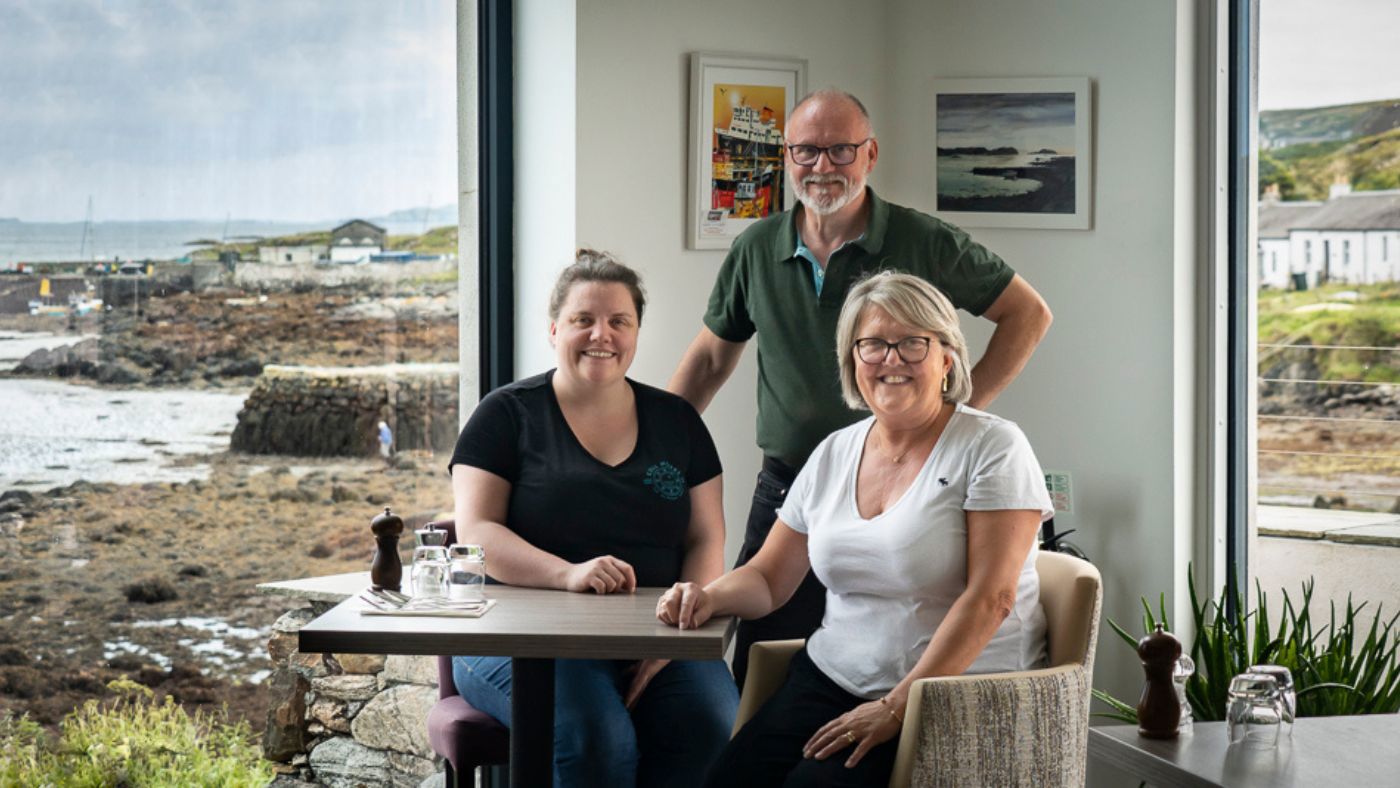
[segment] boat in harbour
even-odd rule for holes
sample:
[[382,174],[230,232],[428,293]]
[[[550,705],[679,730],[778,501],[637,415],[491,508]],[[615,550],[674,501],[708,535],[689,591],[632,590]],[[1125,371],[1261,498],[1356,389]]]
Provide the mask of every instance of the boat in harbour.
[[745,105],[733,106],[729,127],[725,128],[715,127],[719,150],[735,157],[772,158],[782,158],[783,133],[777,129],[773,111],[769,106],[758,109]]

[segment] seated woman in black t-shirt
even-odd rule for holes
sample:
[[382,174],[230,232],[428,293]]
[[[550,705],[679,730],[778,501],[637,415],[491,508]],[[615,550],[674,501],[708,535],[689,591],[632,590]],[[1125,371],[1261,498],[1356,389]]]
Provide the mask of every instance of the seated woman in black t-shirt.
[[[712,440],[697,412],[682,398],[624,377],[634,355],[645,301],[637,273],[605,255],[583,249],[556,282],[549,306],[549,340],[556,352],[557,369],[499,388],[481,401],[460,435],[451,463],[459,541],[483,544],[494,582],[588,593],[626,593],[640,586],[668,586],[681,580],[705,584],[722,574],[724,534],[719,458]],[[695,786],[727,740],[737,706],[736,686],[722,661],[670,661],[558,660],[556,668],[555,783],[561,786]],[[503,657],[456,657],[453,675],[458,691],[468,702],[510,726],[510,661]]]

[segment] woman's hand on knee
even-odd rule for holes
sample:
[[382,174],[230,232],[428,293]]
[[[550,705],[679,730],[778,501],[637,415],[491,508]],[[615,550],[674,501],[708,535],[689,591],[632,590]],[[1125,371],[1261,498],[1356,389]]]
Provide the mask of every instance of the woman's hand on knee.
[[848,768],[854,767],[872,748],[896,737],[901,732],[901,725],[879,701],[872,701],[860,705],[822,726],[803,747],[803,757],[822,760],[845,749],[855,747],[844,764]]
[[689,582],[677,583],[661,595],[658,600],[656,612],[658,619],[664,623],[683,629],[697,629],[713,616],[713,602],[710,596],[699,584]]
[[590,560],[572,565],[564,575],[565,590],[582,593],[592,592],[600,594],[635,591],[636,585],[635,572],[629,563],[611,556],[602,556]]

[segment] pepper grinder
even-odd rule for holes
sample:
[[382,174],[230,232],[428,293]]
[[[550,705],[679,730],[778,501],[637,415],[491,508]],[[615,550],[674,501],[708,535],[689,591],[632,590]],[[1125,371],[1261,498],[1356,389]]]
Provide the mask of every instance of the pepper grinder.
[[1147,679],[1141,699],[1137,707],[1140,736],[1157,739],[1172,739],[1178,736],[1181,717],[1181,705],[1176,693],[1173,673],[1182,652],[1181,642],[1158,623],[1154,632],[1142,638],[1138,643],[1137,649]]
[[375,538],[377,547],[373,557],[370,572],[371,584],[376,590],[391,589],[395,591],[401,590],[403,567],[398,553],[397,544],[404,529],[404,524],[401,518],[391,513],[390,508],[385,506],[384,513],[372,519],[370,526]]

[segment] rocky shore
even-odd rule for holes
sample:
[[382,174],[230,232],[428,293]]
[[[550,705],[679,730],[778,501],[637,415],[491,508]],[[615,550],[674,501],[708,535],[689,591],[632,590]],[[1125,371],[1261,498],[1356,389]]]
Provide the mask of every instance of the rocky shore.
[[[69,378],[105,385],[192,388],[251,387],[264,366],[272,364],[360,366],[393,363],[431,363],[456,361],[458,337],[455,286],[440,285],[415,289],[414,295],[396,295],[392,289],[340,288],[330,291],[260,294],[235,290],[173,293],[117,305],[71,329],[98,334],[100,338],[57,349],[37,351],[22,361],[10,375]],[[8,316],[6,328],[51,328],[51,324],[26,316]]]
[[257,595],[253,587],[262,582],[366,569],[374,547],[367,521],[389,504],[416,527],[451,507],[450,486],[441,470],[446,456],[414,452],[397,455],[391,467],[378,460],[259,458],[230,453],[200,459],[213,467],[209,479],[185,484],[97,485],[83,482],[38,493],[13,490],[0,494],[0,712],[24,713],[49,726],[87,699],[106,697],[105,682],[125,674],[188,706],[228,704],[234,719],[245,719],[256,732],[265,729],[268,700],[264,682],[273,665],[266,648],[273,622],[286,610],[286,601]]
[[1290,361],[1275,363],[1261,373],[1258,404],[1259,478],[1261,502],[1400,514],[1400,496],[1395,496],[1396,440],[1394,425],[1400,418],[1400,386],[1333,382],[1266,382],[1271,381],[1318,381],[1327,379],[1310,351]]

